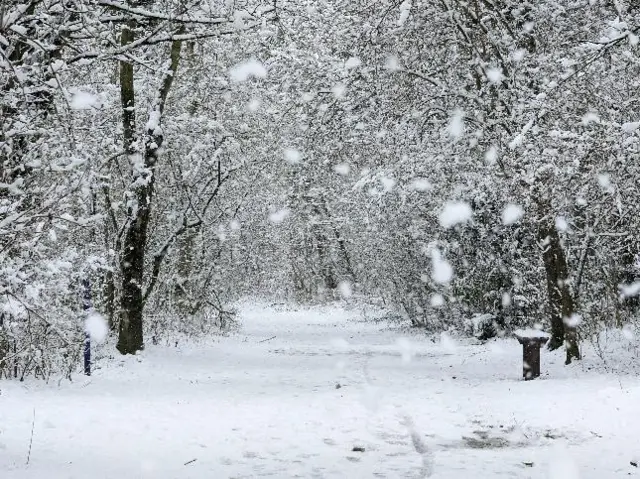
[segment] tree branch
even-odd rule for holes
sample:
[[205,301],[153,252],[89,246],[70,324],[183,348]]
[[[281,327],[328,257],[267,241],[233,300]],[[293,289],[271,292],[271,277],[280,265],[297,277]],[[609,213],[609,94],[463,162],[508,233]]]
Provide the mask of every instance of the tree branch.
[[222,17],[214,18],[206,18],[190,17],[186,15],[176,15],[174,16],[155,12],[139,8],[131,7],[123,3],[107,0],[98,0],[97,5],[132,14],[136,16],[150,19],[192,24],[217,25],[231,22],[229,18]]

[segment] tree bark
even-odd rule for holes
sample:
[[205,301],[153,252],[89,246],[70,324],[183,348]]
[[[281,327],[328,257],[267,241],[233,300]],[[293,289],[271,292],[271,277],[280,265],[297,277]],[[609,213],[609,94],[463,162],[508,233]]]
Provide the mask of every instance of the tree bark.
[[549,193],[549,186],[555,182],[555,170],[550,167],[539,169],[536,173],[536,182],[532,192],[534,201],[537,206],[540,221],[537,234],[539,242],[542,248],[542,255],[546,276],[547,289],[551,320],[551,337],[548,348],[554,350],[564,346],[566,350],[566,364],[571,363],[573,359],[580,359],[579,343],[574,314],[576,306],[569,279],[569,269],[567,260],[553,216],[553,210]]
[[566,345],[566,363],[570,364],[573,359],[580,359],[580,355],[576,328],[571,320],[574,314],[574,300],[570,289],[567,260],[561,244],[558,232],[554,224],[548,222],[541,224],[538,233],[538,239],[543,247],[543,260],[545,269],[549,304],[551,315],[551,339],[548,347],[553,350]]
[[[144,348],[143,327],[143,315],[145,300],[143,289],[148,230],[155,184],[155,172],[164,136],[161,126],[162,113],[178,67],[182,41],[172,41],[170,61],[162,80],[161,86],[151,112],[144,139],[144,149],[140,152],[135,140],[135,117],[133,111],[135,105],[132,64],[121,62],[121,100],[123,112],[125,147],[130,153],[133,171],[133,181],[127,214],[127,223],[120,260],[122,279],[121,314],[117,349],[123,354],[134,354]],[[123,46],[131,42],[134,38],[131,30],[128,26],[123,29],[121,41]]]
[[[116,274],[113,273],[117,267],[117,256],[114,258],[110,258],[110,268],[104,272],[102,280],[102,303],[104,311],[107,316],[110,331],[115,331],[118,324],[116,317]],[[104,197],[104,206],[107,216],[104,223],[103,232],[104,237],[105,251],[109,252],[113,243],[114,243],[116,254],[120,252],[119,241],[112,239],[118,235],[118,226],[113,209],[108,185],[104,185],[102,189]]]
[[[144,252],[146,245],[146,225],[144,224],[145,210],[148,210],[148,198],[140,194],[142,189],[149,187],[141,186],[132,192],[129,202],[126,221],[130,222],[125,234],[120,262],[122,281],[122,289],[120,305],[119,337],[116,348],[123,354],[134,354],[143,348],[142,313],[142,301],[141,292],[144,262]],[[122,59],[120,63],[120,89],[122,113],[124,148],[135,168],[137,162],[136,141],[135,96],[133,63]],[[121,46],[125,47],[134,40],[135,21],[131,20],[124,25],[121,34]],[[134,171],[134,181],[137,176]]]

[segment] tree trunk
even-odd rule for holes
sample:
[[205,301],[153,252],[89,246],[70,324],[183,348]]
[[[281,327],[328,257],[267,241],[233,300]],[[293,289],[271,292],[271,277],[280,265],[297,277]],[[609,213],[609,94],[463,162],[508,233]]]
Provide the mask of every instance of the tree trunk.
[[[135,119],[134,112],[135,102],[132,64],[122,61],[120,65],[121,94],[125,147],[129,154],[133,170],[133,180],[127,212],[127,222],[120,259],[120,265],[122,278],[121,314],[117,349],[123,354],[134,354],[144,348],[143,331],[143,313],[146,295],[143,291],[145,259],[147,247],[148,228],[151,216],[151,206],[154,193],[155,173],[160,151],[164,138],[160,124],[166,101],[178,68],[182,42],[177,40],[172,41],[169,68],[165,71],[158,94],[152,109],[145,134],[143,152],[135,140]],[[129,23],[123,28],[121,43],[124,47],[133,41],[132,27]],[[177,33],[183,33],[182,27]]]
[[355,270],[353,269],[350,257],[347,250],[346,243],[334,221],[330,213],[329,212],[328,207],[324,198],[321,198],[321,207],[325,214],[327,219],[330,226],[333,231],[339,250],[341,254],[347,270],[347,273],[350,277],[353,282],[357,281],[356,280]]
[[110,331],[114,331],[117,323],[115,319],[115,280],[113,271],[108,271],[104,274],[103,281],[103,289],[102,293],[103,297],[103,306],[107,317],[109,329]]
[[153,181],[149,178],[149,184],[139,189],[137,196],[138,202],[136,216],[132,221],[126,233],[123,245],[123,252],[121,256],[122,282],[121,314],[117,349],[123,354],[134,354],[144,348],[143,337],[143,295],[142,286],[144,278],[144,267],[147,238],[147,232],[150,215],[150,198],[153,193]]
[[574,314],[574,303],[568,280],[568,268],[565,254],[555,225],[548,222],[541,225],[538,232],[538,238],[543,246],[543,259],[547,282],[547,288],[551,318],[551,339],[548,347],[553,350],[561,347],[566,343],[566,363],[569,364],[574,359],[580,359],[576,327],[571,320]]
[[[114,272],[117,267],[117,261],[118,255],[114,258],[110,258],[110,268],[104,272],[102,280],[102,303],[104,311],[107,316],[110,331],[115,331],[118,321],[116,321],[116,276]],[[113,209],[108,186],[105,184],[102,188],[104,197],[104,208],[107,213],[103,228],[105,252],[109,252],[113,243],[115,243],[114,247],[117,255],[120,252],[121,242],[111,239],[118,234],[118,226]]]
[[537,236],[543,251],[542,255],[545,270],[548,296],[551,318],[551,339],[548,347],[552,350],[559,349],[564,343],[566,350],[566,364],[571,363],[573,359],[580,359],[579,345],[576,324],[574,320],[575,303],[569,280],[569,270],[566,257],[553,216],[553,211],[548,186],[555,181],[553,168],[541,168],[536,173],[536,183],[532,193],[537,207],[540,220]]
[[[149,198],[140,194],[140,189],[147,189],[149,184],[144,184],[135,190],[130,198],[127,214],[128,225],[123,243],[123,249],[120,259],[120,264],[122,279],[122,287],[120,305],[119,336],[116,348],[123,354],[134,354],[143,348],[142,315],[142,289],[144,261],[144,253],[146,246],[146,231],[148,220]],[[139,154],[136,150],[136,141],[134,72],[132,63],[123,59],[120,63],[120,87],[122,114],[124,147],[134,167],[140,162],[136,158]],[[124,48],[134,40],[135,21],[130,21],[122,27],[121,44]]]

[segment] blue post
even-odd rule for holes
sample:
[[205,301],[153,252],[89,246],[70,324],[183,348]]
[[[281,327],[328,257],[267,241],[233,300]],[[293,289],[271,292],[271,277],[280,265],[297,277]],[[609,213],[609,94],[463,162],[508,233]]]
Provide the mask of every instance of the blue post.
[[[84,351],[84,372],[86,376],[91,376],[91,344],[89,332],[85,330]],[[88,279],[84,279],[82,282],[83,286],[83,308],[85,312],[85,318],[91,308],[91,287],[90,283]]]

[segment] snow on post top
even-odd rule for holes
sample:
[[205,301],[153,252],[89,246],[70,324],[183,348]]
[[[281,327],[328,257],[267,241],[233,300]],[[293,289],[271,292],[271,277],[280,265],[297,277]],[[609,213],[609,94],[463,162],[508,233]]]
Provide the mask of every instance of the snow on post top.
[[547,339],[550,338],[550,334],[540,330],[534,329],[519,329],[514,332],[514,335],[519,338],[533,339],[538,338],[543,338]]

